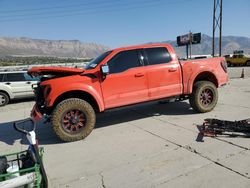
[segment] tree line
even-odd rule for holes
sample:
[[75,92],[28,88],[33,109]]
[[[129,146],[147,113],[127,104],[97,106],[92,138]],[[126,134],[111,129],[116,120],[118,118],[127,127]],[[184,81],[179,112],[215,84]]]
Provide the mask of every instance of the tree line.
[[64,64],[69,63],[73,64],[74,63],[88,62],[92,59],[83,58],[85,59],[73,58],[49,57],[35,56],[27,57],[7,56],[3,56],[5,57],[0,57],[0,66],[6,66],[25,65],[33,65],[40,64],[38,65],[45,64]]

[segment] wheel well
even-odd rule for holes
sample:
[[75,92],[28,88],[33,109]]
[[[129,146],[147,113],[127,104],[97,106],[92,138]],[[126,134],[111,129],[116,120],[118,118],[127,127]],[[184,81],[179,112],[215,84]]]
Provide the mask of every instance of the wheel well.
[[73,98],[77,98],[82,99],[88,102],[93,108],[96,112],[100,112],[98,104],[93,96],[88,93],[83,91],[75,90],[76,91],[71,91],[64,93],[58,97],[57,98],[54,103],[53,108],[57,106],[60,102],[66,99]]
[[197,82],[200,81],[209,81],[213,83],[216,87],[218,87],[218,83],[217,79],[213,73],[209,72],[203,72],[199,74],[195,79],[193,85]]
[[5,91],[4,90],[0,90],[0,92],[5,93],[8,97],[10,100],[10,95]]

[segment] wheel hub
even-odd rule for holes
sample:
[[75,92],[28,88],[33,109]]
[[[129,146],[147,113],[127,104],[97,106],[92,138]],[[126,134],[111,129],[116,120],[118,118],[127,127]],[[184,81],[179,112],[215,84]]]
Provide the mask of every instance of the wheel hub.
[[78,110],[69,110],[71,111],[67,111],[63,116],[62,121],[62,128],[67,132],[71,134],[75,134],[80,132],[85,126],[86,122],[85,114],[82,111]]
[[73,125],[77,125],[78,122],[79,124],[79,120],[78,116],[74,116],[70,118],[69,122]]
[[210,105],[213,101],[213,92],[209,89],[205,89],[201,92],[200,99],[201,103],[205,106],[206,106]]

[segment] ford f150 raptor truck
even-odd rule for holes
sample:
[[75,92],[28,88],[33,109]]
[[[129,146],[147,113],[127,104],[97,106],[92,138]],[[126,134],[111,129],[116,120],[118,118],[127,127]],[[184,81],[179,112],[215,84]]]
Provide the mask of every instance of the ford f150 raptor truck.
[[33,108],[31,115],[34,120],[39,120],[44,116],[49,118],[55,132],[63,141],[74,141],[83,139],[89,135],[95,125],[97,112],[102,112],[109,109],[150,101],[162,99],[174,98],[182,100],[189,99],[190,105],[195,111],[203,113],[211,111],[216,105],[218,98],[217,88],[228,83],[227,67],[225,59],[221,57],[214,58],[179,61],[172,46],[168,44],[146,44],[148,45],[132,46],[111,50],[104,53],[87,64],[84,69],[78,68],[54,67],[36,67],[32,68],[27,72],[32,76],[42,76],[41,81],[35,89],[36,103]]

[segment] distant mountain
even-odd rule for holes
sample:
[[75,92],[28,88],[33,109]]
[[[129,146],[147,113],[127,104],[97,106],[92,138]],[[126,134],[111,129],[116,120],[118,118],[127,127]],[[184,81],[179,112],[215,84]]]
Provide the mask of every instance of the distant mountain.
[[[223,55],[228,54],[232,54],[234,50],[244,50],[245,53],[250,54],[250,38],[238,36],[226,36],[222,37],[222,53]],[[201,44],[192,45],[192,54],[196,55],[200,55],[211,54],[212,52],[212,37],[204,34],[202,35]],[[177,47],[176,41],[164,41],[161,43],[169,43],[173,45],[177,53],[180,57],[185,57],[186,55],[186,47]],[[218,38],[216,38],[216,47],[215,52],[218,53]]]
[[0,56],[45,56],[62,57],[85,58],[93,58],[110,48],[99,44],[91,43],[84,43],[77,40],[45,40],[41,39],[21,38],[0,37]]
[[[21,38],[16,38],[0,37],[0,56],[43,56],[62,57],[85,58],[91,58],[95,57],[101,53],[108,50],[109,48],[103,45],[92,43],[84,43],[77,40],[45,40],[41,39]],[[222,38],[222,54],[232,54],[234,50],[243,50],[250,55],[250,38],[237,36],[226,36]],[[192,54],[197,55],[203,55],[212,53],[212,37],[202,34],[201,44],[193,45],[192,48]],[[161,43],[168,43],[172,44],[180,57],[186,57],[185,47],[177,47],[176,41],[164,41]],[[216,45],[216,53],[218,53],[218,45]]]

